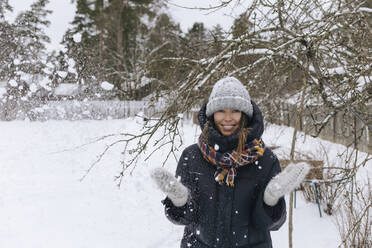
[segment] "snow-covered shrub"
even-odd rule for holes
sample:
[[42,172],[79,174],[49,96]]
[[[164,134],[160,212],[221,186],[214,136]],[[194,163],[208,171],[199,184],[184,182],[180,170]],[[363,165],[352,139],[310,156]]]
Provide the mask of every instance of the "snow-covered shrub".
[[45,120],[49,119],[60,120],[72,120],[91,119],[95,120],[110,119],[117,119],[126,118],[131,116],[135,116],[139,111],[144,111],[145,106],[145,102],[129,101],[74,101],[51,101],[42,107],[36,108],[32,111],[38,113],[38,120]]
[[136,116],[140,111],[143,119],[144,118],[150,117],[158,112],[155,107],[148,108],[145,102],[139,101],[78,101],[74,100],[58,101],[51,101],[44,103],[36,101],[24,101],[16,100],[12,101],[8,99],[5,101],[0,100],[0,120],[25,120],[36,121],[57,120],[75,120],[90,119],[94,120],[111,119],[119,119]]
[[367,185],[360,185],[357,181],[355,187],[355,193],[352,198],[346,197],[341,205],[337,215],[337,223],[339,230],[342,242],[338,247],[349,248],[367,248],[372,247],[372,219],[371,215],[372,201],[372,190],[371,185],[369,179]]

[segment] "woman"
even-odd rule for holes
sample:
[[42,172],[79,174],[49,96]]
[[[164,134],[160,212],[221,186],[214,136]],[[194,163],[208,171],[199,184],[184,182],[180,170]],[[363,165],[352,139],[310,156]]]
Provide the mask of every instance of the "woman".
[[[254,102],[250,100],[248,92],[239,80],[233,77],[227,77],[218,81],[214,86],[207,104],[203,106],[199,113],[198,117],[202,131],[198,143],[190,146],[184,150],[179,161],[175,176],[161,168],[155,169],[151,175],[159,187],[168,197],[162,202],[165,206],[166,216],[175,224],[186,225],[180,248],[208,248],[212,247],[229,248],[235,247],[248,248],[268,248],[272,247],[270,231],[279,229],[286,220],[286,208],[285,201],[283,196],[294,189],[303,180],[309,169],[305,163],[288,166],[281,174],[278,160],[271,150],[265,146],[261,138],[264,128],[261,112]],[[176,177],[180,178],[179,182]]]

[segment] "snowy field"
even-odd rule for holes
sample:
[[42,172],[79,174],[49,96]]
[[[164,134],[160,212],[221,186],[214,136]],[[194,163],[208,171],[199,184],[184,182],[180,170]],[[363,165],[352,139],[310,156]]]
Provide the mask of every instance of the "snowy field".
[[[141,124],[138,119],[90,121],[0,122],[0,247],[9,248],[156,248],[178,248],[184,228],[172,224],[165,218],[161,201],[164,196],[155,186],[149,177],[149,170],[161,164],[167,152],[166,147],[157,153],[148,161],[141,161],[131,175],[127,174],[119,189],[114,179],[121,169],[120,164],[122,145],[118,145],[108,153],[83,181],[80,180],[97,156],[114,138],[84,146],[79,146],[90,142],[96,138],[107,134],[140,130]],[[316,204],[305,202],[300,192],[297,196],[297,207],[294,211],[294,247],[309,248],[330,248],[337,247],[340,241],[334,218],[326,215],[320,218]],[[282,147],[277,153],[289,150],[293,129],[276,126],[269,126],[263,136],[267,145],[278,145]],[[299,149],[316,155],[320,142],[326,148],[330,156],[334,156],[338,151],[342,151],[343,147],[332,143],[299,136]],[[200,128],[186,121],[183,125],[184,147],[195,142]],[[288,227],[286,223],[279,231],[272,233],[275,248],[288,248]],[[176,162],[172,158],[166,165],[167,170],[175,171]]]

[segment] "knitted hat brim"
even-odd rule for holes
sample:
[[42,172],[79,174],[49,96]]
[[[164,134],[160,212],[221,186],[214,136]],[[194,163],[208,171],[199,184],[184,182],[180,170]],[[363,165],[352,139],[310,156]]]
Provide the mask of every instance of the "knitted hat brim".
[[207,103],[206,109],[206,113],[207,117],[213,116],[211,115],[216,112],[225,109],[233,109],[238,110],[245,113],[249,118],[251,118],[253,114],[253,110],[252,105],[247,99],[241,97],[235,96],[233,97],[218,97],[211,100]]

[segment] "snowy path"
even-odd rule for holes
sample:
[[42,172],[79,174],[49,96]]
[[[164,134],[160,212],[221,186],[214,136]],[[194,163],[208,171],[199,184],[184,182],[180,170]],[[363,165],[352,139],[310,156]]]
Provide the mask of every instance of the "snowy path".
[[[182,227],[173,225],[165,219],[160,201],[164,197],[154,186],[148,175],[149,168],[160,165],[166,151],[161,151],[149,162],[142,163],[131,176],[127,175],[120,189],[113,180],[120,169],[120,145],[115,148],[95,167],[84,181],[80,181],[90,164],[103,149],[108,142],[100,142],[76,149],[62,151],[88,142],[100,136],[125,130],[134,130],[139,127],[135,120],[111,120],[109,121],[50,121],[42,123],[14,122],[0,122],[0,247],[9,248],[89,248],[158,248],[174,248],[178,247],[182,232]],[[295,247],[308,248],[329,248],[336,247],[339,242],[338,232],[332,217],[326,216],[320,219],[316,205],[304,201],[301,194],[298,194],[297,207],[294,212],[295,227],[294,238]],[[270,127],[264,137],[267,144],[272,142],[290,145],[290,129],[280,127]],[[280,231],[272,233],[275,248],[288,247],[287,224]],[[186,146],[194,141],[197,128],[190,124],[185,124],[184,129]],[[167,165],[168,170],[175,170],[175,162],[170,161]],[[280,134],[281,138],[276,137]]]

